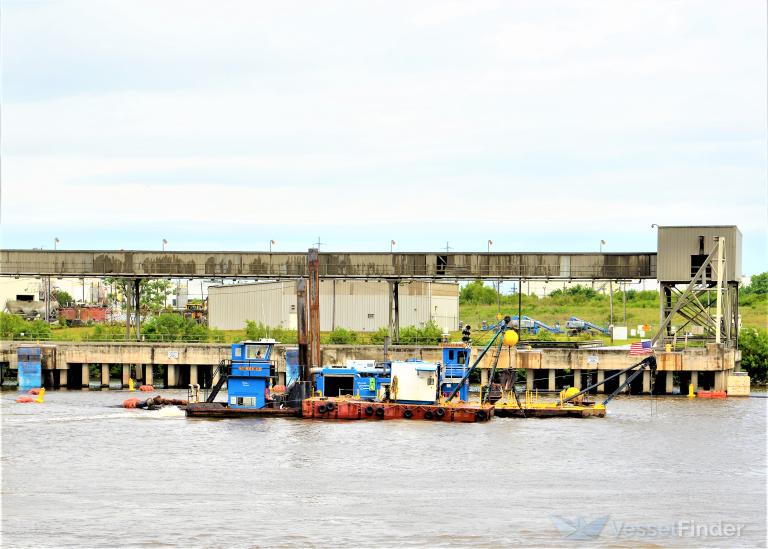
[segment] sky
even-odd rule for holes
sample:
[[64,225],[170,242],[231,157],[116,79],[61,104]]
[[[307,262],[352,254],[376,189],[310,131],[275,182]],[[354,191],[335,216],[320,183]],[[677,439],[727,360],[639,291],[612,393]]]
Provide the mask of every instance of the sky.
[[0,136],[0,248],[52,248],[57,237],[59,249],[160,249],[165,238],[170,250],[260,250],[303,251],[320,239],[322,251],[388,251],[393,239],[395,251],[486,251],[490,239],[493,251],[587,252],[602,249],[612,252],[648,252],[657,249],[653,225],[738,225],[744,236],[743,271],[747,275],[768,270],[768,152],[766,3],[761,0],[715,1],[435,1],[263,2],[0,0],[0,61],[2,65]]

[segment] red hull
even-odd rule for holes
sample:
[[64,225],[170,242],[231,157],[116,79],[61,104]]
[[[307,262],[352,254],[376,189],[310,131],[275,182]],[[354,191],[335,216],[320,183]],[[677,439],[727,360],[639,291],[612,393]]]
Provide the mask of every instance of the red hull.
[[330,398],[311,398],[303,401],[302,406],[302,418],[341,420],[380,420],[395,419],[458,422],[481,422],[490,420],[494,413],[493,405],[426,405],[371,402],[355,400]]

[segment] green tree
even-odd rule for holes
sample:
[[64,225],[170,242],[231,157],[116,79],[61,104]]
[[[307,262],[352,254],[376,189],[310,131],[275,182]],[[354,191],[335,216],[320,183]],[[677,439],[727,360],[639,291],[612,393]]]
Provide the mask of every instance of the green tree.
[[[166,303],[167,299],[173,292],[173,286],[170,281],[161,279],[141,279],[139,287],[140,295],[140,308],[142,315],[157,315],[166,308]],[[128,293],[130,284],[130,291],[133,292],[133,279],[105,277],[105,283],[114,287],[115,291],[108,293],[108,299],[114,304],[121,303],[125,304]]]
[[183,341],[196,342],[207,341],[209,338],[209,333],[207,328],[197,323],[193,320],[174,313],[164,313],[154,317],[144,325],[142,330],[145,340],[150,341]]
[[756,294],[763,295],[768,294],[768,272],[764,272],[759,274],[751,276],[751,280],[749,285],[743,288],[742,292],[748,295],[752,294]]
[[67,307],[73,305],[74,301],[73,297],[67,292],[63,290],[57,289],[51,292],[53,297],[57,302],[60,307]]
[[739,345],[742,355],[741,365],[744,370],[748,372],[752,381],[764,383],[768,380],[768,330],[764,329],[745,329],[739,335]]
[[460,292],[460,304],[480,304],[489,305],[497,302],[498,294],[494,288],[487,286],[480,280],[476,280],[464,286]]
[[0,313],[0,337],[3,339],[13,339],[19,336],[20,334],[25,332],[26,326],[28,323],[22,318],[20,316],[9,313]]
[[0,338],[5,339],[50,339],[52,333],[50,325],[44,321],[39,319],[30,322],[25,320],[17,315],[6,313],[0,313]]

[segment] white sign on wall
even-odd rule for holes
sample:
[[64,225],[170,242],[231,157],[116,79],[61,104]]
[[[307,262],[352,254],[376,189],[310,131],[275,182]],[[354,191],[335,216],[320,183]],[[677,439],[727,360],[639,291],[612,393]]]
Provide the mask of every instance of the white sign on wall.
[[171,359],[178,359],[179,355],[179,352],[175,350],[172,350],[168,351],[168,358]]

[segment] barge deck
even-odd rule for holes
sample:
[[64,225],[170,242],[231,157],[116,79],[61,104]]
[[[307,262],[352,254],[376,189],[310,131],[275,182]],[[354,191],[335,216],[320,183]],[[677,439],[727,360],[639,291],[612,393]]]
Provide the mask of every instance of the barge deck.
[[301,417],[301,408],[236,408],[230,407],[224,402],[200,402],[186,405],[186,413],[187,417],[228,418],[267,417]]

